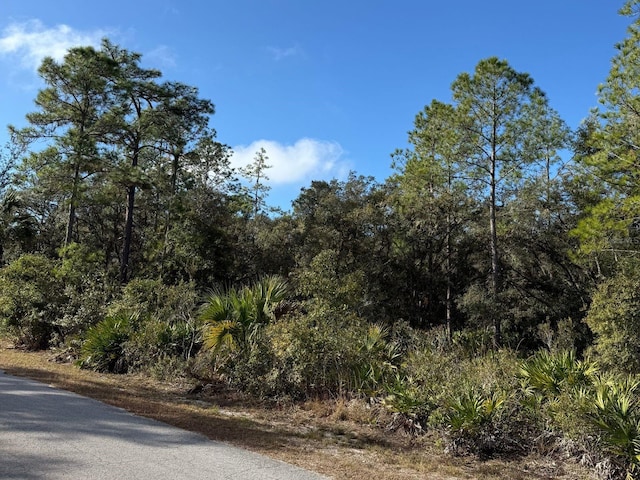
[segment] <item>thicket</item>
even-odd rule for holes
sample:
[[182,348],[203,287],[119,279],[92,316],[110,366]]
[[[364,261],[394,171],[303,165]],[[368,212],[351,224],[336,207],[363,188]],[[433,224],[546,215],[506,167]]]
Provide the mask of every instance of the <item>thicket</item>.
[[[313,181],[284,213],[266,205],[268,152],[258,151],[253,165],[235,172],[229,164],[230,148],[217,141],[209,122],[215,107],[192,86],[161,80],[160,72],[142,68],[140,56],[105,41],[100,49],[74,47],[60,64],[47,58],[39,70],[45,84],[25,129],[10,128],[15,145],[3,154],[0,175],[0,326],[16,344],[27,349],[60,348],[82,367],[113,373],[140,371],[163,378],[187,377],[202,383],[213,379],[270,402],[353,397],[382,405],[395,414],[392,426],[416,435],[434,429],[451,453],[487,456],[565,451],[612,476],[638,477],[640,450],[639,376],[640,372],[638,250],[638,51],[640,24],[636,21],[621,44],[600,94],[601,107],[572,133],[528,74],[515,71],[506,61],[490,57],[454,80],[450,103],[434,100],[416,116],[407,149],[393,153],[393,175],[383,183],[351,173],[346,180]],[[637,3],[629,1],[622,13],[633,14]],[[46,138],[44,150],[34,147]]]

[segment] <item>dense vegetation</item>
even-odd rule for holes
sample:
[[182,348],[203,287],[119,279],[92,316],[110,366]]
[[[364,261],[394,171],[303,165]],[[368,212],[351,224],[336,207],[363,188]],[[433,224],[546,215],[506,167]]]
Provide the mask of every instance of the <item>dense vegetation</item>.
[[[101,48],[72,48],[61,63],[46,58],[39,71],[44,83],[25,129],[10,128],[13,143],[4,151],[0,182],[0,318],[3,329],[19,345],[29,349],[66,348],[82,367],[111,372],[144,371],[160,376],[189,375],[204,381],[214,377],[262,399],[294,400],[312,397],[357,396],[382,402],[397,414],[398,424],[416,434],[430,428],[442,432],[451,451],[490,455],[562,448],[612,476],[624,471],[633,479],[640,467],[640,275],[640,163],[640,20],[634,20],[618,49],[609,75],[600,88],[600,106],[572,133],[531,77],[497,58],[482,59],[473,72],[460,74],[453,82],[450,103],[434,99],[416,117],[407,148],[392,154],[394,174],[383,183],[352,173],[346,181],[315,181],[302,191],[287,214],[267,206],[268,151],[257,151],[254,164],[238,172],[230,168],[230,149],[218,140],[209,122],[215,107],[192,86],[161,80],[161,72],[141,67],[141,56],[104,41]],[[633,18],[638,3],[631,0],[621,12]]]

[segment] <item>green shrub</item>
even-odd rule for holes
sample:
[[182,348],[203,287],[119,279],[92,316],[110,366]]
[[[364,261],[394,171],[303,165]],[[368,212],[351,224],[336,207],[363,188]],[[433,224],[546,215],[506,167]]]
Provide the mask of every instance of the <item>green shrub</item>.
[[52,343],[54,334],[64,336],[64,332],[59,323],[60,310],[65,301],[62,287],[55,274],[56,262],[42,255],[34,254],[28,254],[22,256],[4,268],[0,269],[0,324],[13,338],[15,342],[29,349],[45,349]]
[[593,297],[592,302],[585,321],[596,336],[594,350],[598,357],[599,362],[605,367],[622,371],[626,373],[640,373],[640,326],[640,281],[636,275],[621,274],[600,285]]
[[506,440],[510,438],[511,429],[503,419],[503,424],[499,426],[497,418],[503,409],[508,396],[505,392],[495,391],[488,394],[483,392],[479,389],[467,385],[460,394],[453,396],[446,407],[445,423],[450,449],[456,453],[464,453],[469,452],[489,456],[497,452],[503,453],[508,449]]
[[471,388],[459,396],[453,399],[448,408],[446,419],[448,426],[451,430],[465,434],[473,434],[490,422],[495,414],[502,406],[506,399],[505,395],[494,392],[488,396]]
[[361,385],[358,369],[364,368],[365,360],[361,345],[368,332],[368,326],[357,318],[343,317],[338,319],[324,311],[315,311],[307,315],[285,318],[269,326],[267,334],[272,344],[276,363],[271,379],[283,393],[293,397],[338,396],[357,391]]
[[612,453],[621,459],[629,480],[639,478],[640,468],[640,399],[638,393],[640,389],[640,379],[628,376],[624,377],[606,376],[598,379],[593,392],[589,394],[586,413],[587,417],[598,430],[605,450]]
[[488,353],[487,355],[470,358],[461,358],[456,350],[448,352],[436,352],[427,347],[411,351],[403,363],[403,372],[425,391],[425,396],[432,398],[434,403],[442,407],[450,402],[451,398],[458,398],[468,392],[469,388],[478,390],[488,396],[495,391],[513,392],[519,388],[517,377],[518,359],[514,353],[506,350]]
[[457,346],[448,352],[423,347],[412,352],[407,356],[402,366],[403,379],[389,391],[390,395],[385,400],[385,404],[393,410],[404,412],[408,419],[439,431],[444,437],[450,450],[457,453],[469,452],[484,455],[500,453],[521,452],[530,445],[538,430],[537,424],[519,404],[518,359],[512,351],[492,351],[483,356],[461,357]]
[[[554,353],[542,351],[521,364],[519,375],[522,382],[522,406],[534,411],[545,427],[572,439],[586,451],[591,451],[595,456],[612,455],[622,470],[626,470],[630,480],[635,477],[640,468],[640,401],[638,395],[640,379],[628,376],[603,375],[595,362],[577,360],[573,351]],[[598,441],[594,448],[594,438]]]
[[519,375],[523,382],[524,391],[539,395],[544,399],[551,399],[570,389],[578,389],[591,385],[598,370],[597,366],[594,362],[578,360],[574,351],[568,351],[553,353],[543,350],[538,352],[520,365]]
[[337,397],[347,395],[378,395],[386,391],[388,383],[395,381],[400,356],[398,349],[391,340],[389,330],[380,326],[372,326],[354,317],[335,318],[327,311],[315,310],[309,314],[284,317],[254,331],[247,343],[242,343],[234,338],[244,338],[231,330],[226,333],[229,343],[225,342],[221,331],[234,323],[228,320],[216,324],[218,331],[215,344],[218,348],[215,363],[217,370],[225,376],[230,384],[249,392],[265,397],[290,398]]
[[276,363],[271,344],[264,334],[260,334],[253,338],[251,348],[243,351],[237,350],[227,355],[219,371],[231,386],[262,399],[276,399],[286,397],[290,397],[288,388],[282,386],[276,373],[278,369],[274,367]]
[[585,420],[581,414],[583,407],[579,392],[592,387],[598,368],[595,363],[588,361],[582,361],[577,359],[574,351],[567,351],[551,353],[545,350],[538,352],[520,364],[518,375],[521,382],[521,395],[520,402],[522,406],[532,417],[537,422],[541,429],[561,435],[583,443],[590,432]]
[[359,346],[360,360],[354,371],[355,389],[372,397],[379,396],[396,377],[401,356],[400,347],[390,339],[390,329],[381,325],[370,325]]
[[129,368],[125,353],[125,345],[131,335],[131,325],[138,320],[134,316],[119,315],[121,316],[109,316],[87,331],[81,349],[81,356],[78,363],[81,367],[101,372],[126,373]]
[[389,410],[395,414],[395,421],[391,428],[402,427],[411,434],[424,433],[431,414],[438,406],[434,403],[433,398],[429,396],[426,390],[417,385],[413,378],[409,377],[402,377],[398,376],[394,382],[387,385],[387,396],[383,399],[382,404]]
[[550,322],[541,323],[537,328],[537,338],[552,352],[558,352],[574,350],[579,354],[583,353],[586,348],[593,342],[593,335],[586,323],[582,319],[578,320],[568,317],[557,322],[554,328]]
[[159,319],[152,315],[143,318],[136,318],[132,325],[130,334],[123,346],[123,353],[130,370],[155,372],[159,369],[164,371],[167,376],[178,376],[178,370],[172,374],[167,370],[168,366],[174,364],[182,370],[183,366],[197,351],[199,346],[198,341],[199,333],[194,321],[175,321],[171,323]]
[[176,285],[166,285],[161,280],[153,279],[132,279],[123,289],[120,298],[112,302],[108,310],[108,315],[114,315],[136,313],[141,318],[152,316],[162,322],[171,324],[177,322],[191,320],[195,312],[197,300],[197,294],[194,283],[180,283]]
[[106,317],[108,306],[116,294],[119,285],[109,278],[104,269],[103,253],[91,250],[85,245],[72,243],[65,248],[59,250],[61,261],[55,272],[64,288],[64,295],[67,299],[62,306],[58,323],[64,331],[66,336],[77,336]]
[[183,370],[182,363],[186,363],[192,356],[196,354],[201,346],[200,332],[196,312],[197,294],[192,283],[181,283],[177,285],[165,285],[160,280],[142,279],[134,279],[123,288],[120,297],[107,307],[107,316],[115,318],[129,318],[129,329],[130,333],[122,347],[123,363],[127,365],[127,370],[155,372],[164,371],[163,375],[172,376],[167,370],[167,365],[176,365],[176,376]]
[[454,332],[452,336],[452,341],[453,345],[459,354],[469,358],[485,356],[493,347],[493,333],[491,329],[480,329],[470,330],[468,329]]
[[205,325],[203,329],[203,339],[205,348],[217,351],[224,347],[231,351],[238,348],[249,353],[253,340],[268,323],[275,319],[275,312],[277,307],[286,297],[288,288],[286,281],[277,276],[267,276],[250,286],[239,289],[231,288],[226,291],[214,291],[209,297],[201,310],[199,318]]

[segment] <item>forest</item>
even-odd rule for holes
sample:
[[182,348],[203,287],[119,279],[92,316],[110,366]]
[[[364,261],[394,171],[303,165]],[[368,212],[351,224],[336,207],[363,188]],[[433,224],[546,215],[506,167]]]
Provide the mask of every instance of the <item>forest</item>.
[[438,431],[453,453],[492,456],[570,445],[574,457],[588,451],[592,463],[611,477],[640,478],[640,21],[637,0],[622,8],[630,24],[598,92],[599,104],[575,132],[566,125],[532,77],[495,56],[480,60],[473,71],[452,79],[450,99],[432,99],[415,117],[406,148],[391,153],[393,175],[381,181],[352,172],[346,180],[314,181],[302,190],[287,213],[268,204],[269,151],[260,150],[247,168],[231,168],[231,148],[218,139],[212,124],[214,105],[193,86],[163,79],[160,71],[141,67],[141,56],[104,39],[100,48],[75,47],[60,62],[46,58],[38,70],[43,83],[24,129],[9,126],[11,141],[2,152],[0,175],[0,323],[3,333],[21,348],[62,350],[82,368],[111,373],[143,372],[160,377],[219,378],[231,387],[264,400],[353,397],[380,402],[415,433]]

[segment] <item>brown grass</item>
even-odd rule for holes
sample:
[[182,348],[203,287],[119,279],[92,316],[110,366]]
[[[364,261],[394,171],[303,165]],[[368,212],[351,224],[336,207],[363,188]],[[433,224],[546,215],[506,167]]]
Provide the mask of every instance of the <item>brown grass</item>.
[[426,436],[416,439],[398,432],[390,432],[375,423],[385,415],[362,402],[341,400],[308,402],[302,405],[262,406],[226,389],[221,385],[211,385],[198,394],[188,394],[191,385],[184,383],[167,384],[139,375],[118,375],[102,374],[81,370],[71,365],[52,362],[50,353],[20,351],[0,345],[0,368],[9,374],[26,377],[87,396],[178,427],[201,433],[214,440],[223,441],[291,463],[337,479],[370,478],[396,480],[429,478],[434,480],[465,479],[492,480],[502,479],[523,480],[559,479],[573,480],[590,478],[589,474],[573,463],[533,456],[511,460],[480,461],[471,457],[455,458],[444,454],[436,438]]

